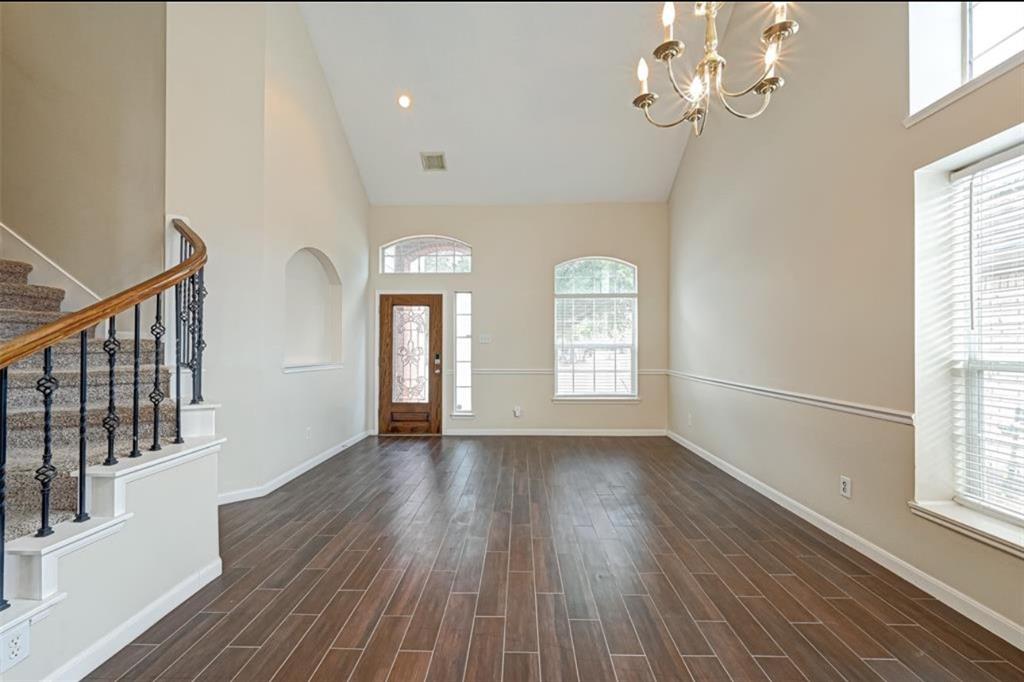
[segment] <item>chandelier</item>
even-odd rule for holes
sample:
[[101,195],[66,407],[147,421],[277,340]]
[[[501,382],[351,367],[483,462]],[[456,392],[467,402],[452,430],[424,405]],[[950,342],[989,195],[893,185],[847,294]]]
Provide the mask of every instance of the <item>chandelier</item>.
[[[672,88],[685,103],[686,109],[678,120],[658,123],[650,114],[650,109],[659,97],[648,89],[648,65],[642,57],[636,69],[642,92],[633,100],[633,105],[642,111],[647,121],[659,128],[670,128],[689,121],[697,137],[702,133],[712,98],[717,97],[728,112],[743,119],[754,119],[766,110],[772,94],[785,84],[783,78],[776,73],[783,41],[796,33],[799,27],[796,21],[787,18],[787,2],[773,2],[773,22],[762,31],[761,40],[764,46],[762,75],[749,87],[736,91],[727,90],[722,84],[726,61],[717,51],[718,43],[716,16],[724,2],[694,2],[694,15],[706,17],[704,55],[697,65],[694,75],[685,88],[681,86],[673,70],[673,61],[684,53],[685,45],[674,37],[675,5],[666,1],[662,14],[664,40],[653,52],[654,59],[664,62]],[[751,112],[743,112],[733,107],[729,101],[752,93],[763,97],[760,106]]]

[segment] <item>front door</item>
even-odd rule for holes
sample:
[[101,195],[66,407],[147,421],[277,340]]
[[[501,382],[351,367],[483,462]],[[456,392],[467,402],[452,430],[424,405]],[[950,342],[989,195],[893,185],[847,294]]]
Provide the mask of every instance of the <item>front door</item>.
[[441,425],[442,383],[442,296],[433,294],[399,294],[380,296],[380,366],[379,434],[440,434]]

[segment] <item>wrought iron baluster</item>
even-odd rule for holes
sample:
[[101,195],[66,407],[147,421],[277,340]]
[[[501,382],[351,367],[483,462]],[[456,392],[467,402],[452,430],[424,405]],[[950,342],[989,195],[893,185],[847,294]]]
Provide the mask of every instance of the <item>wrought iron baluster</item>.
[[163,360],[163,353],[162,338],[166,330],[162,322],[163,292],[156,294],[156,306],[155,321],[149,330],[154,338],[155,347],[154,356],[154,377],[153,388],[148,397],[153,405],[153,441],[150,450],[156,451],[161,449],[160,438],[160,406],[165,396],[161,387],[161,368]]
[[204,267],[198,271],[197,284],[197,303],[195,355],[193,360],[194,366],[194,387],[192,403],[199,404],[203,402],[202,384],[203,362],[203,355],[206,345],[203,332],[204,316],[204,303],[207,293],[205,281]]
[[[185,347],[185,366],[189,368],[190,372],[194,371],[194,345],[193,341],[194,329],[194,289],[195,275],[190,275],[184,282],[185,301],[184,322],[188,337],[188,341]],[[185,254],[186,258],[191,257],[191,249],[190,245],[186,244],[185,249]]]
[[195,273],[189,277],[188,324],[190,355],[190,366],[192,382],[192,392],[190,404],[198,404],[198,365],[197,361],[198,317],[199,302],[198,293],[198,274]]
[[44,410],[43,415],[43,458],[41,466],[35,471],[35,479],[40,483],[41,505],[41,524],[36,534],[37,537],[44,537],[52,534],[53,530],[49,522],[51,486],[57,471],[52,462],[52,408],[53,394],[59,387],[59,383],[52,371],[52,346],[44,349],[43,375],[36,383],[36,389],[42,394]]
[[134,318],[133,337],[134,341],[133,352],[133,387],[132,410],[132,447],[129,457],[134,458],[142,456],[139,447],[139,438],[140,422],[139,417],[140,383],[141,343],[141,315],[140,304],[135,304],[134,309]]
[[8,367],[3,367],[0,371],[0,612],[10,606],[9,602],[4,598],[4,578],[5,570],[4,563],[5,555],[4,546],[5,542],[4,538],[6,526],[6,469],[7,447],[7,425]]
[[80,373],[79,408],[79,464],[78,487],[78,510],[74,520],[82,523],[91,517],[87,512],[86,487],[87,449],[87,409],[88,387],[88,330],[83,330],[80,334],[80,358],[79,369]]
[[183,443],[181,423],[181,369],[183,362],[182,354],[183,350],[182,336],[184,329],[182,321],[182,285],[179,281],[175,286],[175,438],[174,443],[179,444]]
[[107,415],[103,419],[102,424],[107,433],[107,456],[103,464],[108,466],[116,464],[118,460],[114,455],[115,441],[115,436],[120,420],[116,412],[115,395],[115,377],[116,355],[122,346],[116,337],[116,317],[110,316],[108,324],[108,338],[104,341],[103,350],[108,354],[108,365],[109,369],[108,380],[109,395]]

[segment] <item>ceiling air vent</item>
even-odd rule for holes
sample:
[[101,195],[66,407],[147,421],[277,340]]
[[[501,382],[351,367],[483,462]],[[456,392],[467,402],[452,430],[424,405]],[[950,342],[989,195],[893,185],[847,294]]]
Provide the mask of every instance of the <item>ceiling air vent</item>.
[[422,167],[424,171],[446,171],[447,169],[445,156],[443,152],[421,152],[420,154]]

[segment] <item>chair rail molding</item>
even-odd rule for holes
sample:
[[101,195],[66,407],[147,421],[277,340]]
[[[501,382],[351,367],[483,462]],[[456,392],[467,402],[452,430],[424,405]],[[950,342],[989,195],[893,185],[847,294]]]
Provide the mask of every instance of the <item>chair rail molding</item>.
[[807,405],[910,426],[914,425],[914,413],[892,408],[854,402],[822,396],[714,378],[677,370],[667,370],[668,375],[674,378],[721,387],[753,394]]

